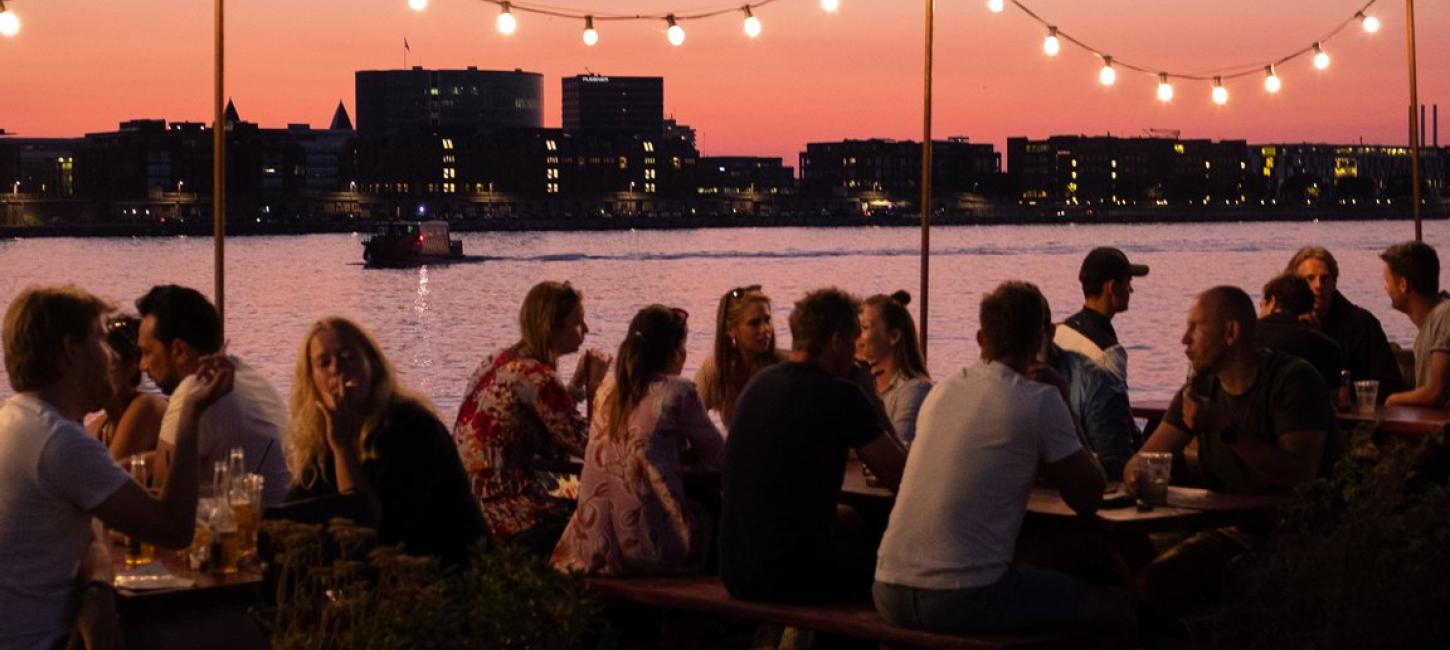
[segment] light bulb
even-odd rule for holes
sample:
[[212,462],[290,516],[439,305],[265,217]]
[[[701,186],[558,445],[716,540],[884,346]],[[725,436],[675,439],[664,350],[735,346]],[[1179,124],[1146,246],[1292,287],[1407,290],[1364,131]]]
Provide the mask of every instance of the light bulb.
[[584,44],[591,47],[597,44],[599,40],[598,32],[594,28],[592,16],[585,16],[585,27],[582,36]]
[[1368,33],[1375,33],[1380,29],[1381,24],[1378,18],[1372,15],[1366,15],[1361,12],[1356,15],[1360,19],[1363,30]]
[[497,30],[502,34],[507,35],[511,35],[517,30],[517,22],[510,9],[510,3],[504,1],[501,5],[501,12],[496,21]]
[[745,14],[745,18],[743,24],[743,29],[746,35],[750,38],[756,38],[761,34],[762,26],[760,20],[753,15],[749,6],[743,8]]
[[411,9],[418,12],[424,11],[428,5],[428,0],[409,0],[408,4]]
[[1001,13],[1005,7],[1005,0],[988,0],[987,5],[989,10],[994,13]]
[[679,46],[683,44],[685,40],[685,31],[677,23],[675,18],[672,14],[667,17],[667,21],[669,26],[667,30],[667,38],[671,45],[675,46]]
[[820,4],[823,10],[829,13],[835,13],[840,7],[840,0],[820,0]]
[[1098,78],[1101,85],[1110,86],[1114,84],[1116,80],[1116,73],[1112,66],[1112,56],[1103,57],[1104,64],[1099,73]]
[[1157,99],[1161,102],[1167,102],[1171,101],[1174,95],[1174,89],[1169,81],[1166,73],[1159,73],[1159,83],[1157,89]]
[[1060,51],[1060,41],[1057,35],[1057,27],[1049,27],[1049,33],[1043,43],[1043,50],[1049,56],[1056,56]]
[[1222,84],[1221,77],[1214,77],[1214,86],[1212,90],[1212,99],[1215,104],[1219,105],[1223,105],[1227,102],[1229,97],[1227,89]]
[[1316,43],[1314,47],[1315,54],[1313,58],[1313,63],[1316,68],[1322,70],[1327,69],[1330,64],[1330,59],[1328,54],[1324,52],[1320,44]]
[[1266,91],[1272,94],[1277,93],[1281,90],[1282,85],[1281,80],[1272,66],[1265,66],[1266,76],[1264,82],[1264,86]]
[[7,37],[14,37],[20,31],[20,22],[17,15],[13,12],[6,10],[0,4],[0,35]]

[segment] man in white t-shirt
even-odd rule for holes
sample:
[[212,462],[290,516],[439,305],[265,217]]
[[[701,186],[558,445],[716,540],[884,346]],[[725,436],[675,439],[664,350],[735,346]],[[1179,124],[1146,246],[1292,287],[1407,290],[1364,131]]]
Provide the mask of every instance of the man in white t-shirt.
[[[203,467],[210,467],[212,462],[228,460],[231,448],[243,448],[246,471],[264,475],[263,505],[269,507],[282,503],[292,478],[285,462],[283,442],[288,419],[287,411],[279,394],[264,377],[234,357],[230,361],[236,368],[234,390],[201,418],[198,445]],[[155,286],[135,303],[142,319],[138,335],[142,369],[174,403],[193,389],[193,375],[201,358],[220,352],[223,346],[220,319],[215,307],[196,290],[174,285]],[[179,411],[176,406],[169,406],[163,419],[158,445],[158,470],[164,469],[169,451],[175,440]]]
[[997,631],[1088,622],[1126,633],[1134,619],[1124,591],[1090,589],[1066,574],[1013,563],[1013,552],[1039,466],[1074,511],[1090,516],[1100,505],[1105,484],[1103,470],[1076,429],[1064,398],[1065,386],[1050,368],[1034,363],[1044,337],[1045,301],[1035,285],[1007,281],[982,299],[978,336],[983,362],[938,382],[924,402],[895,506],[878,555],[874,596],[880,614],[895,625],[940,632]]
[[3,325],[3,347],[9,382],[17,394],[0,406],[0,648],[53,649],[75,634],[86,647],[116,647],[117,637],[109,546],[103,534],[93,526],[93,518],[138,540],[171,549],[186,547],[193,535],[197,494],[196,428],[201,413],[230,388],[232,372],[224,358],[200,360],[195,389],[179,403],[171,485],[154,499],[112,461],[105,446],[89,436],[79,423],[86,413],[101,409],[110,397],[109,367],[113,354],[105,344],[101,318],[113,309],[108,303],[74,286],[27,288],[8,306]]

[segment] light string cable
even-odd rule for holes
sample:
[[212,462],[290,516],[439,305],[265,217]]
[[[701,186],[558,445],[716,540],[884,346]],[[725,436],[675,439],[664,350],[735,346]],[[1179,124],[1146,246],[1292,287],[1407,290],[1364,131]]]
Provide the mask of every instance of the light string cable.
[[[1313,54],[1315,67],[1322,70],[1328,67],[1328,56],[1324,49],[1325,44],[1355,22],[1359,22],[1366,32],[1374,33],[1380,28],[1380,22],[1375,16],[1365,13],[1379,0],[1369,0],[1351,15],[1308,45],[1266,62],[1231,66],[1216,71],[1202,72],[1174,72],[1161,67],[1123,60],[1109,54],[1106,50],[1084,42],[1034,11],[1021,0],[1007,0],[1015,7],[1046,30],[1048,35],[1043,47],[1049,55],[1056,55],[1059,48],[1058,40],[1068,42],[1097,57],[1105,63],[1100,79],[1104,85],[1110,85],[1116,77],[1110,70],[1120,68],[1156,77],[1160,85],[1160,99],[1167,102],[1172,96],[1171,88],[1165,92],[1163,88],[1172,79],[1213,82],[1216,102],[1221,95],[1222,81],[1262,74],[1266,76],[1265,86],[1272,92],[1277,92],[1279,85],[1277,68],[1283,64],[1303,56]],[[995,0],[988,5],[994,12],[999,10]]]
[[[530,14],[583,21],[582,39],[586,46],[595,46],[601,38],[595,27],[596,22],[651,21],[664,21],[667,26],[666,36],[672,45],[679,46],[685,42],[685,32],[680,22],[708,19],[731,14],[740,14],[744,17],[742,25],[745,35],[752,39],[759,37],[763,25],[753,11],[777,0],[750,0],[742,4],[690,9],[668,12],[646,13],[591,12],[574,8],[527,2],[521,4],[506,0],[481,0],[499,8],[497,27],[499,32],[505,35],[513,34],[518,27],[512,11]],[[839,5],[839,0],[822,0],[822,7],[828,11],[834,11]],[[422,2],[426,7],[426,0],[411,0],[415,2]]]

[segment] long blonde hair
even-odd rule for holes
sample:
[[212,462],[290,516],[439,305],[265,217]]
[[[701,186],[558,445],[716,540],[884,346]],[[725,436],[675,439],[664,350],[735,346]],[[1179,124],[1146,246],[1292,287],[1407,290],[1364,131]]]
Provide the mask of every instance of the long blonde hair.
[[543,362],[551,366],[555,365],[557,357],[550,343],[555,332],[582,302],[582,294],[567,282],[543,281],[533,286],[526,295],[520,309],[519,319],[521,339],[514,347],[520,354]]
[[330,453],[326,439],[326,418],[320,405],[321,397],[313,383],[310,344],[319,333],[328,330],[338,333],[348,344],[354,346],[364,354],[372,369],[372,381],[364,407],[365,415],[360,436],[360,449],[364,459],[376,458],[372,437],[381,425],[389,408],[398,403],[410,403],[431,412],[433,408],[427,399],[403,386],[393,365],[374,338],[366,329],[346,318],[331,315],[316,321],[308,330],[301,343],[294,372],[291,400],[291,433],[287,451],[287,463],[298,484],[308,488],[325,475],[326,460]]
[[708,408],[717,409],[724,417],[732,414],[737,397],[750,377],[750,369],[754,366],[757,370],[779,362],[774,335],[769,350],[756,359],[746,359],[731,335],[731,330],[743,320],[749,306],[762,303],[769,314],[771,303],[769,297],[761,291],[758,285],[751,286],[733,289],[722,296],[717,311],[716,332],[712,358],[718,375],[713,383],[706,384],[702,399]]

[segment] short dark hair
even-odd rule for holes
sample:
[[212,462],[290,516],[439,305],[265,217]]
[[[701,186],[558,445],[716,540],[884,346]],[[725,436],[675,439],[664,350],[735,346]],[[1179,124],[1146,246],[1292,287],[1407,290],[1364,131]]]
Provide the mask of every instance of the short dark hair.
[[1273,300],[1276,310],[1285,312],[1293,316],[1297,316],[1308,313],[1313,309],[1314,297],[1309,284],[1305,279],[1291,273],[1283,273],[1270,280],[1263,286],[1263,299],[1266,301]]
[[1239,287],[1228,285],[1220,285],[1209,289],[1200,294],[1199,299],[1212,313],[1227,322],[1236,322],[1240,327],[1240,341],[1253,342],[1258,317],[1252,300],[1248,294]]
[[1015,359],[1035,354],[1041,346],[1044,333],[1043,323],[1046,304],[1044,296],[1034,284],[1022,281],[1005,281],[981,299],[979,321],[982,333],[983,358],[989,360]]
[[854,340],[860,329],[858,314],[861,304],[858,298],[840,289],[830,287],[811,291],[795,303],[789,318],[789,324],[792,336],[792,350],[806,352],[813,356],[822,352],[832,337],[837,335]]
[[66,343],[85,340],[99,324],[99,317],[114,309],[110,303],[74,285],[34,286],[24,289],[10,304],[4,315],[3,328],[3,350],[9,382],[14,391],[23,392],[41,389],[63,378],[63,363]]
[[179,339],[189,344],[201,354],[212,354],[220,350],[222,343],[222,331],[220,317],[215,307],[199,292],[193,289],[176,285],[157,285],[136,301],[137,310],[143,319],[148,316],[155,316],[153,336],[167,346],[174,340]]
[[1410,241],[1390,246],[1380,256],[1392,274],[1405,279],[1409,290],[1424,296],[1436,296],[1439,292],[1439,281],[1440,267],[1437,253],[1434,248],[1420,241]]

